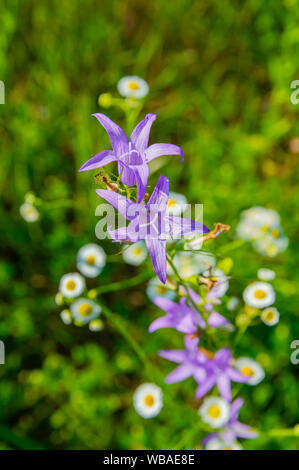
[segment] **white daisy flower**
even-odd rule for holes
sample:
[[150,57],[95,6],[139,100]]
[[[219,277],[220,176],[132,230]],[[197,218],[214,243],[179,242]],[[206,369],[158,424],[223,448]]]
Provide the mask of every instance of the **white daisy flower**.
[[174,192],[170,192],[168,201],[167,205],[166,214],[169,215],[179,216],[183,214],[186,211],[187,207],[187,200],[185,196],[181,194]]
[[267,268],[260,268],[257,273],[257,278],[263,281],[270,281],[274,279],[275,279],[276,275],[275,271],[272,270]]
[[104,324],[101,319],[95,319],[91,321],[90,320],[89,326],[89,330],[93,332],[102,331],[104,328]]
[[80,298],[73,303],[70,308],[74,320],[77,320],[80,324],[85,324],[96,318],[100,315],[101,311],[101,307],[90,299]]
[[235,309],[239,303],[239,299],[238,298],[234,296],[235,297],[232,297],[228,300],[227,305],[226,304],[228,310],[231,311],[235,310]]
[[255,206],[243,212],[242,215],[248,222],[255,226],[260,227],[269,227],[280,224],[280,216],[276,211],[259,206]]
[[210,439],[207,443],[205,447],[206,450],[242,450],[242,446],[236,441],[232,441],[228,444],[223,441],[217,437]]
[[205,277],[209,277],[212,281],[217,281],[217,285],[213,288],[216,290],[217,288],[217,298],[223,296],[227,291],[229,287],[229,282],[227,278],[227,277],[223,271],[217,268],[213,268],[215,269],[205,271],[203,274]]
[[146,259],[147,255],[147,251],[145,245],[143,241],[140,241],[128,246],[124,248],[124,250],[122,254],[123,258],[126,263],[134,266],[138,266],[139,265]]
[[133,397],[133,404],[136,411],[139,415],[146,419],[155,417],[159,414],[163,406],[163,396],[162,391],[159,387],[152,383],[146,383],[139,386],[136,390]]
[[198,412],[204,422],[208,424],[213,428],[217,428],[221,427],[225,425],[229,419],[230,413],[230,407],[228,403],[224,399],[219,397],[212,396],[204,399],[203,403],[200,408]]
[[20,213],[24,220],[27,222],[31,223],[37,221],[39,217],[39,213],[38,211],[32,204],[28,203],[25,203],[20,206]]
[[243,240],[250,241],[254,240],[259,238],[261,233],[259,229],[251,224],[246,219],[242,219],[238,224],[236,228],[236,230],[237,236]]
[[174,290],[169,289],[167,286],[167,281],[164,285],[157,277],[152,279],[151,279],[148,284],[146,290],[147,295],[152,302],[155,298],[159,296],[167,298],[170,300],[174,299],[175,295],[176,295]]
[[256,385],[261,382],[264,378],[265,374],[264,370],[259,363],[254,360],[250,358],[244,357],[242,357],[235,360],[234,363],[235,368],[241,372],[243,374],[248,377],[249,377],[249,379],[246,383],[250,385]]
[[261,318],[261,319],[266,325],[271,326],[276,325],[279,321],[280,315],[278,311],[275,307],[268,307],[262,311]]
[[77,255],[77,267],[80,272],[87,277],[93,278],[99,275],[106,263],[106,254],[102,248],[102,247],[94,243],[90,243],[80,248]]
[[262,309],[269,306],[273,304],[275,300],[275,293],[271,284],[264,282],[255,282],[246,287],[243,293],[243,297],[246,304],[253,307]]
[[144,97],[148,94],[149,88],[147,82],[143,79],[137,76],[125,76],[118,81],[117,87],[120,94],[124,97],[136,98],[139,99]]
[[71,313],[68,309],[64,309],[60,314],[60,317],[64,324],[68,325],[72,323],[72,318]]
[[[288,238],[283,235],[279,238],[274,238],[270,233],[265,235],[262,239],[256,241],[254,244],[255,249],[262,255],[265,256],[273,257],[277,256],[281,252],[285,251],[288,246],[289,242]],[[270,232],[273,234],[276,229],[274,229]]]
[[62,277],[59,284],[59,291],[64,297],[71,298],[79,296],[83,291],[85,287],[85,281],[83,277],[79,274],[77,273],[69,273],[62,276]]
[[279,250],[278,246],[274,243],[270,237],[265,237],[263,238],[254,242],[254,247],[258,253],[262,255],[263,256],[274,257],[278,255],[279,254]]

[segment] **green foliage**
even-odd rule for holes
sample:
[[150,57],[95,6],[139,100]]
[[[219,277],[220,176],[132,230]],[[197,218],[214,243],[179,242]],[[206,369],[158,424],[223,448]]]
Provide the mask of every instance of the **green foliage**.
[[[94,214],[97,203],[92,172],[78,174],[77,169],[95,153],[110,147],[107,136],[91,114],[100,110],[131,131],[120,107],[100,108],[98,95],[108,92],[117,97],[116,82],[125,74],[138,74],[149,82],[150,90],[142,113],[153,112],[158,114],[150,141],[173,142],[185,150],[185,161],[182,165],[177,157],[165,157],[159,172],[169,177],[171,190],[184,193],[190,202],[204,203],[204,223],[211,228],[215,220],[232,225],[232,231],[206,243],[205,248],[219,253],[223,269],[231,275],[229,294],[239,296],[261,266],[275,269],[277,276],[274,282],[281,319],[279,325],[272,328],[260,325],[250,327],[237,345],[237,355],[252,356],[266,369],[266,379],[256,388],[243,386],[240,393],[246,400],[240,419],[261,430],[260,439],[244,442],[245,449],[293,449],[299,446],[292,429],[299,417],[297,366],[290,364],[290,343],[299,337],[296,293],[299,287],[296,230],[299,221],[298,198],[296,191],[296,155],[288,143],[299,134],[297,119],[299,106],[290,104],[290,82],[298,78],[298,9],[295,1],[274,2],[214,0],[193,2],[186,0],[177,2],[129,0],[71,2],[67,0],[47,2],[12,0],[0,5],[0,78],[6,85],[6,105],[0,105],[2,155],[0,163],[1,222],[0,301],[0,339],[5,342],[6,364],[0,366],[0,448],[133,449],[196,448],[202,436],[197,428],[197,405],[193,399],[195,387],[191,379],[176,385],[164,386],[163,379],[172,366],[155,355],[159,348],[181,348],[182,336],[174,332],[161,331],[150,335],[146,330],[158,313],[145,294],[146,282],[113,292],[102,292],[103,301],[120,319],[122,328],[128,331],[154,369],[144,367],[142,360],[108,317],[103,331],[97,333],[62,323],[54,299],[61,276],[76,269],[75,260],[78,249],[86,243],[97,241],[94,232],[97,219]],[[290,245],[287,251],[272,259],[262,258],[248,243],[232,248],[241,211],[255,205],[263,205],[279,212]],[[146,381],[154,381],[164,388],[165,406],[157,418],[145,422],[132,408],[132,395],[136,387]],[[119,246],[103,241],[102,246],[109,255],[108,263],[99,278],[100,286],[134,277],[142,268],[127,267],[118,256]],[[41,218],[35,223],[26,223],[18,212],[27,192],[33,192]],[[154,172],[150,181],[152,189],[155,185],[159,174]],[[97,280],[90,280],[89,287],[98,287]]]

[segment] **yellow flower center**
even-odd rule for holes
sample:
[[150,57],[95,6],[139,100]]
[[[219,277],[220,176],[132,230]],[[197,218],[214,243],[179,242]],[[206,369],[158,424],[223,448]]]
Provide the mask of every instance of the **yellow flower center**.
[[270,322],[271,321],[274,319],[274,312],[270,311],[269,311],[267,312],[266,312],[264,317],[266,321]]
[[168,207],[172,207],[176,205],[176,200],[174,199],[169,199],[167,205]]
[[211,418],[218,418],[220,416],[221,412],[221,411],[218,405],[213,405],[209,408],[208,413]]
[[76,282],[74,280],[70,280],[66,282],[65,287],[68,290],[73,291],[76,287]]
[[79,314],[82,316],[88,316],[90,315],[92,311],[92,307],[91,305],[87,303],[84,303],[80,305],[78,311],[79,309]]
[[232,448],[230,447],[223,447],[222,451],[223,450],[232,450]]
[[278,251],[277,246],[273,245],[275,244],[270,244],[268,248],[267,252],[269,256],[274,256],[276,255]]
[[139,256],[142,252],[141,248],[140,247],[136,247],[133,249],[134,255]]
[[87,255],[86,261],[88,264],[93,265],[95,264],[96,259],[94,255],[89,255],[88,257]]
[[139,83],[137,83],[133,81],[132,81],[128,83],[128,88],[132,91],[136,91],[140,88],[138,84]]
[[167,291],[167,289],[163,286],[157,286],[157,293],[160,294],[165,294]]
[[254,373],[252,368],[248,366],[245,366],[241,368],[241,372],[245,375],[250,377],[250,375],[251,377]]
[[280,237],[279,236],[280,234],[278,229],[273,229],[271,232],[272,237],[276,239]]
[[144,401],[145,405],[148,407],[149,407],[153,406],[154,402],[154,398],[153,395],[149,394],[145,396]]
[[29,215],[33,215],[34,214],[34,210],[32,208],[28,208],[26,211],[26,214]]
[[265,290],[264,292],[262,289],[259,289],[254,292],[254,297],[257,299],[264,299],[266,296]]

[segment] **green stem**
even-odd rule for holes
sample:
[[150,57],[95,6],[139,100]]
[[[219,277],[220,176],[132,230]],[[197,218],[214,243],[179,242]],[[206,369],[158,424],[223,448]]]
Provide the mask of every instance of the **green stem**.
[[168,253],[167,255],[167,259],[177,278],[177,279],[181,285],[185,288],[187,297],[195,309],[196,310],[200,312],[204,319],[206,324],[206,331],[209,335],[211,329],[210,328],[208,322],[208,316],[204,310],[204,308],[200,310],[193,300],[191,295],[190,295],[188,287],[185,283],[184,281],[179,274],[178,271],[174,265],[173,261],[170,255]]
[[99,295],[104,293],[113,292],[124,289],[136,286],[144,282],[152,277],[152,272],[144,272],[132,278],[117,282],[104,285],[99,287],[100,288],[93,289]]
[[136,341],[131,335],[128,330],[128,328],[123,321],[120,316],[114,313],[100,300],[100,303],[103,313],[106,317],[113,325],[126,340],[130,345],[135,352],[140,361],[148,368],[148,361],[146,355],[142,349]]
[[287,429],[275,429],[263,432],[264,431],[259,431],[259,434],[270,437],[298,437],[298,432],[296,432],[294,428],[289,429],[285,428]]

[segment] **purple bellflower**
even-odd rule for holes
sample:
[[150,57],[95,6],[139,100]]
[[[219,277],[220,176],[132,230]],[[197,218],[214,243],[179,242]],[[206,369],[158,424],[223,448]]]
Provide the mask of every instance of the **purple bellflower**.
[[226,401],[231,402],[231,381],[243,383],[247,382],[249,378],[240,372],[231,367],[232,356],[228,347],[218,350],[213,359],[209,359],[205,364],[206,372],[206,376],[204,380],[198,381],[199,385],[196,392],[196,398],[202,398],[215,384],[218,387],[220,394]]
[[[199,327],[202,329],[206,329],[206,324],[199,312],[188,302],[187,298],[183,297],[181,298],[179,304],[163,297],[155,297],[154,303],[159,307],[166,312],[166,315],[155,320],[149,327],[149,332],[153,332],[162,328],[175,328],[176,330],[186,334],[192,334],[197,332]],[[213,311],[209,316],[208,321],[210,327],[215,328],[229,324],[228,320],[218,313]]]
[[136,126],[131,135],[129,141],[124,132],[119,126],[106,116],[100,113],[93,114],[106,130],[109,136],[111,144],[113,150],[106,150],[101,152],[90,159],[81,167],[79,171],[94,170],[114,161],[118,161],[118,170],[121,175],[121,181],[128,186],[133,186],[137,183],[137,202],[141,202],[145,194],[149,173],[148,163],[161,156],[168,155],[180,155],[184,160],[184,154],[182,149],[176,145],[165,143],[158,143],[148,146],[149,136],[152,124],[156,118],[156,114],[147,114],[145,118]]
[[199,385],[197,389],[196,398],[202,398],[216,384],[222,397],[229,402],[231,401],[231,392],[230,381],[239,382],[247,382],[249,378],[231,367],[231,354],[228,347],[218,351],[212,359],[198,348],[198,338],[192,338],[185,336],[185,350],[163,350],[158,353],[161,357],[180,364],[177,368],[166,377],[165,382],[170,383],[178,382],[184,380],[192,375]]
[[186,335],[184,340],[185,346],[185,350],[160,350],[158,355],[168,360],[179,364],[179,366],[168,375],[165,380],[165,383],[174,383],[182,381],[192,376],[197,382],[204,380],[206,376],[205,364],[207,360],[207,358],[198,348],[199,339],[197,337],[193,338]]
[[223,429],[218,433],[210,433],[203,441],[203,445],[205,445],[212,439],[216,438],[220,438],[225,444],[230,445],[238,438],[252,439],[257,438],[259,434],[252,429],[251,427],[240,422],[238,419],[239,412],[244,402],[244,398],[238,398],[233,401],[230,407],[230,413],[228,421],[225,425]]
[[135,203],[127,198],[112,191],[100,189],[96,190],[97,194],[103,198],[120,212],[124,217],[130,221],[128,227],[123,227],[113,230],[108,226],[108,231],[111,237],[114,241],[123,242],[128,241],[133,243],[141,240],[145,240],[155,271],[161,282],[165,283],[167,274],[166,249],[166,238],[170,235],[177,238],[184,235],[192,233],[200,233],[210,231],[203,225],[196,221],[175,216],[166,215],[167,204],[169,195],[169,179],[161,175],[148,203],[143,205]]

